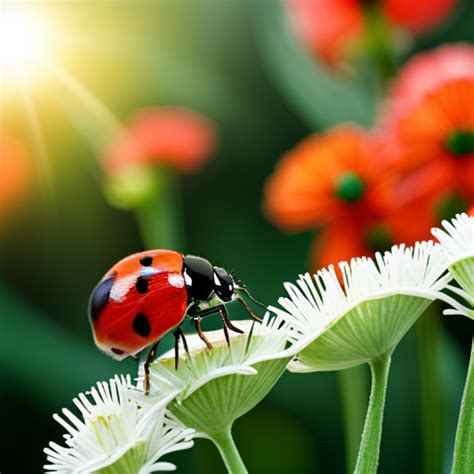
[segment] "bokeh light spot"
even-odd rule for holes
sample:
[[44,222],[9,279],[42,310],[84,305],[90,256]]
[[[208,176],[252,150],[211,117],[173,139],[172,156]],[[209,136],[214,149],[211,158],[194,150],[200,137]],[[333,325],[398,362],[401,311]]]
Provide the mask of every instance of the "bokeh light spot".
[[45,18],[36,11],[32,9],[26,9],[17,7],[13,9],[8,9],[3,6],[0,9],[0,76],[18,79],[28,77],[37,72],[41,66],[45,64],[50,40],[50,33],[49,26],[46,22]]

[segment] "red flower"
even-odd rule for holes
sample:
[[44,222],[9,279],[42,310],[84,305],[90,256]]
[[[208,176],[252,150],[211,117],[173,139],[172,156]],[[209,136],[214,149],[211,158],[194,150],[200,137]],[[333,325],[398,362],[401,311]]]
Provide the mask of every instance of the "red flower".
[[287,0],[290,19],[296,33],[316,54],[324,58],[327,62],[332,63],[344,56],[347,48],[363,34],[363,19],[361,7],[356,0]]
[[420,32],[433,27],[451,11],[455,4],[456,0],[383,0],[383,6],[390,21],[395,25],[405,28],[414,32]]
[[30,179],[30,171],[27,152],[25,148],[21,143],[9,136],[4,135],[0,135],[0,219],[4,217],[7,212],[14,204],[26,192]]
[[448,81],[428,93],[404,115],[399,118],[389,131],[390,139],[387,145],[387,154],[390,165],[405,174],[423,166],[428,166],[443,178],[439,184],[440,188],[447,192],[459,192],[469,203],[474,200],[474,79],[457,79]]
[[473,145],[474,115],[473,107],[474,61],[474,48],[466,44],[460,44],[440,47],[430,52],[418,54],[407,63],[392,85],[390,94],[385,103],[382,123],[378,131],[382,154],[386,165],[408,182],[418,197],[431,196],[433,209],[437,207],[439,216],[449,217],[450,212],[462,210],[459,205],[446,214],[442,212],[440,206],[455,194],[460,194],[465,201],[472,201],[474,197],[473,185],[474,175]]
[[188,109],[177,107],[160,107],[141,110],[134,114],[125,130],[107,149],[104,163],[108,172],[113,174],[124,169],[127,165],[136,164],[165,163],[184,173],[191,173],[197,171],[209,157],[215,146],[215,136],[214,127],[210,120],[199,114]]
[[[287,0],[290,19],[296,33],[318,54],[330,63],[340,59],[351,48],[357,47],[356,43],[362,41],[365,31],[363,4],[360,0]],[[455,4],[456,0],[384,0],[379,3],[382,11],[392,25],[401,27],[412,31],[416,33],[432,27],[447,15]]]
[[417,54],[406,63],[401,71],[390,87],[390,93],[384,105],[383,121],[392,123],[405,114],[423,98],[426,94],[452,79],[470,78],[474,80],[474,46],[462,44],[444,45],[428,52]]

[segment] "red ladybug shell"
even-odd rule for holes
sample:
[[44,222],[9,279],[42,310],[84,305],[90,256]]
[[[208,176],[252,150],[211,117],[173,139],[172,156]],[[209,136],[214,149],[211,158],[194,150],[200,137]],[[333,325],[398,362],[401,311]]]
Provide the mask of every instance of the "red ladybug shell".
[[168,250],[152,250],[134,254],[123,259],[111,268],[92,292],[89,304],[90,317],[96,343],[99,348],[115,358],[120,360],[130,355],[134,355],[158,340],[181,323],[185,316],[188,303],[188,298],[183,275],[183,258],[180,253]]

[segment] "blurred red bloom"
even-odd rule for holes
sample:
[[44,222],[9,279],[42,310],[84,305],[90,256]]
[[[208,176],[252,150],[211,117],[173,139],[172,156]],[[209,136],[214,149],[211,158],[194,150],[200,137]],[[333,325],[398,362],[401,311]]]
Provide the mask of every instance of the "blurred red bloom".
[[[346,126],[334,128],[322,135],[314,135],[304,140],[296,148],[285,155],[268,181],[264,192],[264,210],[268,218],[282,230],[297,231],[312,229],[324,225],[320,236],[316,239],[313,252],[313,269],[353,257],[373,254],[377,250],[383,250],[395,243],[405,242],[410,244],[419,239],[431,237],[429,231],[435,221],[433,215],[428,212],[428,196],[424,193],[420,196],[416,195],[417,187],[400,183],[380,168],[377,152],[378,148],[369,135],[359,128]],[[399,194],[403,191],[405,199],[399,199]]]
[[414,32],[420,32],[433,27],[449,13],[456,3],[456,0],[383,0],[383,7],[392,24],[405,28]]
[[409,60],[393,83],[383,108],[381,124],[377,133],[381,145],[380,152],[386,165],[399,175],[411,196],[421,199],[428,197],[431,201],[431,213],[437,213],[439,217],[447,217],[454,212],[460,211],[465,203],[453,201],[454,196],[460,196],[465,201],[472,203],[474,198],[474,164],[473,153],[474,109],[473,105],[474,63],[474,48],[466,43],[439,47],[432,51],[416,55]]
[[[363,4],[360,0],[287,0],[290,21],[300,38],[328,62],[333,62],[341,58],[344,54],[357,40],[361,40],[365,32]],[[419,0],[415,2],[411,0],[381,0],[380,7],[390,23],[417,33],[432,27],[448,14],[457,0]]]
[[27,151],[25,147],[18,141],[10,136],[0,135],[0,219],[4,217],[7,212],[26,192],[30,179],[30,170]]
[[191,173],[197,171],[209,157],[215,146],[215,133],[213,124],[209,119],[193,111],[179,107],[161,107],[144,109],[134,114],[127,125],[127,129],[111,143],[106,151],[104,163],[107,171],[111,174],[121,171],[128,165],[133,164],[165,163],[183,173]]
[[363,20],[362,11],[359,4],[356,0],[287,0],[290,21],[296,33],[314,52],[331,64],[343,56],[347,48],[353,41],[362,36],[363,28]]
[[400,115],[406,114],[414,106],[429,92],[450,80],[455,79],[467,78],[474,79],[474,47],[470,45],[461,43],[452,45],[444,45],[428,52],[417,54],[407,62],[390,87],[390,93],[383,107],[383,121],[395,122]]
[[454,79],[446,82],[429,92],[403,116],[399,116],[396,122],[388,132],[389,136],[386,152],[388,163],[404,175],[423,166],[429,166],[434,174],[442,178],[438,185],[440,190],[458,193],[469,202],[474,201],[474,78],[470,79]]

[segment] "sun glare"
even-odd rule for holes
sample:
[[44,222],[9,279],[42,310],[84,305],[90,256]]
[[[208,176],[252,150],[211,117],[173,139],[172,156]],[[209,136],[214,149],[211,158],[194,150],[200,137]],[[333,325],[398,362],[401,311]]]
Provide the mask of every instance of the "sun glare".
[[51,35],[44,17],[40,15],[37,11],[17,8],[9,9],[0,4],[0,76],[4,77],[25,79],[38,72],[41,65],[44,65]]

